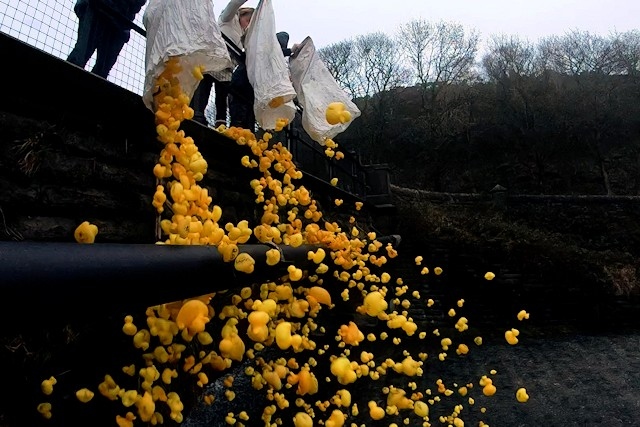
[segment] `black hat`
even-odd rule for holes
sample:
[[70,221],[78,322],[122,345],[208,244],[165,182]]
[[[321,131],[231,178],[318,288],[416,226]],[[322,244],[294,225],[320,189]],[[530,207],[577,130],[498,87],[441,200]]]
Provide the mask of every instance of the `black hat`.
[[289,39],[289,34],[286,32],[278,32],[276,35],[279,43],[282,49],[286,49],[288,45]]

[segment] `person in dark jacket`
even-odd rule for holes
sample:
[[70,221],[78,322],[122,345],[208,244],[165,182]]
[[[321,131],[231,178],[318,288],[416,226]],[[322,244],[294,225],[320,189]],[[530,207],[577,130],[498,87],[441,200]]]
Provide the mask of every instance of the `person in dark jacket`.
[[[254,99],[254,91],[247,74],[246,64],[242,62],[233,73],[230,85],[229,107],[230,125],[249,129],[253,131],[255,127],[255,114],[253,109]],[[291,50],[288,46],[289,40],[289,34],[286,32],[278,32],[276,35],[278,42],[285,57],[291,56]]]
[[[216,75],[205,75],[193,95],[190,106],[194,109],[194,120],[206,126],[208,123],[204,113],[208,105],[212,86],[215,90],[215,127],[227,124],[227,115],[230,80],[233,74],[233,69],[227,72],[221,72]],[[255,9],[251,7],[241,7],[248,0],[230,0],[219,16],[218,23],[221,33],[228,38],[232,45],[229,50],[236,53],[239,57],[232,53],[231,57],[234,67],[243,61],[244,48],[243,43],[244,35],[250,23]]]
[[74,10],[79,20],[77,41],[73,49],[68,56],[67,61],[83,68],[87,63],[93,54],[97,50],[96,62],[92,70],[94,74],[106,78],[114,65],[124,45],[128,42],[130,37],[131,23],[147,0],[77,0]]

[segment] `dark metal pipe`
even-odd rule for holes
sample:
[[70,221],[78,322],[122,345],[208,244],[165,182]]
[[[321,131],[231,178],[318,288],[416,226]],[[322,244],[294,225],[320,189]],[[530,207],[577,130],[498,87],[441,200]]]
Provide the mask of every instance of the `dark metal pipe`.
[[[119,309],[142,308],[251,284],[273,280],[287,273],[286,268],[293,263],[302,268],[310,263],[307,258],[308,251],[316,250],[317,246],[304,245],[297,248],[262,244],[239,246],[240,252],[246,252],[256,260],[255,269],[252,275],[235,270],[233,262],[225,262],[215,246],[187,246],[144,244],[97,244],[22,242],[0,242],[0,299],[4,302],[0,316],[20,311],[27,315],[60,313],[65,310],[77,311],[82,308],[93,310],[103,308]],[[281,262],[271,268],[266,263],[266,251],[275,247],[281,251]]]

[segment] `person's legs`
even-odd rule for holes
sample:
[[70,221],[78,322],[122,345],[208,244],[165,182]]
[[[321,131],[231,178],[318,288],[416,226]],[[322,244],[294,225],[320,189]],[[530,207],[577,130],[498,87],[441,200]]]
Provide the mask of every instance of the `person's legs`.
[[240,65],[234,72],[231,80],[229,102],[230,126],[242,127],[254,131],[255,127],[255,115],[253,110],[254,98],[254,94],[253,89],[247,75],[246,67]]
[[223,82],[215,81],[214,85],[215,91],[216,122],[216,126],[227,123],[227,114],[229,91],[229,82]]
[[243,99],[237,95],[231,94],[229,100],[230,124],[231,126],[240,127],[253,131],[255,126],[255,117],[253,117],[253,108]]
[[129,34],[121,29],[108,22],[105,21],[101,39],[98,44],[96,62],[92,70],[93,73],[106,79],[110,71],[116,62],[121,51],[124,45],[129,39]]
[[77,41],[74,47],[68,56],[67,61],[83,68],[87,63],[96,49],[97,44],[99,37],[99,30],[96,25],[97,11],[90,5],[86,5],[77,11],[79,20]]
[[199,83],[195,91],[190,102],[190,106],[194,111],[194,115],[193,120],[198,122],[206,126],[207,122],[206,118],[204,114],[209,101],[210,94],[214,79],[211,75],[205,74],[203,78]]
[[247,109],[246,114],[246,128],[252,130],[250,131],[255,132],[256,124],[256,119],[254,109],[254,100],[253,96],[252,96],[249,102],[245,104]]

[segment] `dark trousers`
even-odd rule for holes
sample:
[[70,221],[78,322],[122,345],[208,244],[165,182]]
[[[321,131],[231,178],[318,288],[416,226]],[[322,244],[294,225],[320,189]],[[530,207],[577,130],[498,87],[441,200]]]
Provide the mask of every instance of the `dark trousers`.
[[203,79],[199,83],[195,90],[190,102],[190,106],[194,111],[194,115],[193,120],[198,122],[206,126],[208,124],[204,113],[209,101],[210,93],[214,80],[212,76],[208,74],[204,74]]
[[215,89],[215,119],[218,125],[221,122],[227,123],[227,102],[229,91],[229,82],[217,82],[211,75],[205,74],[203,79],[199,83],[193,95],[189,106],[194,109],[194,120],[207,126],[207,120],[204,113],[209,101],[212,87]]
[[224,122],[226,125],[227,119],[227,113],[229,93],[229,82],[217,82],[217,80],[214,84],[215,88],[215,96],[216,118],[216,122]]
[[78,11],[79,24],[78,27],[78,37],[75,46],[68,56],[67,61],[81,67],[85,66],[95,51],[97,51],[96,62],[92,70],[93,73],[106,79],[110,71],[116,62],[120,52],[129,38],[129,30],[124,30],[91,5],[87,5]]
[[234,71],[232,77],[229,90],[229,103],[230,125],[247,129],[254,131],[256,124],[256,119],[253,107],[254,101],[254,92],[247,75],[246,65],[240,64]]

